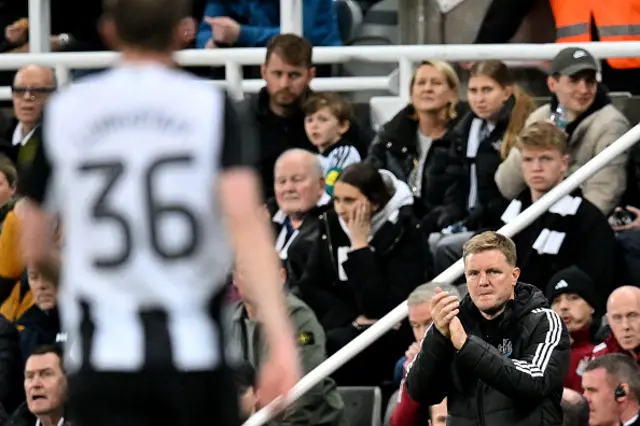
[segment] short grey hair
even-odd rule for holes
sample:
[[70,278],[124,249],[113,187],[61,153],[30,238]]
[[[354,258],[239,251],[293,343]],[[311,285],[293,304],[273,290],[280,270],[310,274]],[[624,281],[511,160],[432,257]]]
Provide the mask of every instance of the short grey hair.
[[453,285],[434,282],[428,282],[430,283],[423,284],[415,288],[408,298],[407,301],[408,306],[414,306],[429,302],[436,293],[435,289],[439,287],[443,291],[448,292],[452,296],[460,298],[460,294],[457,288]]
[[322,165],[316,154],[306,150],[299,148],[293,148],[287,150],[281,154],[278,158],[275,163],[274,170],[283,159],[292,156],[298,156],[304,159],[309,159],[309,171],[320,179],[324,177],[324,170]]

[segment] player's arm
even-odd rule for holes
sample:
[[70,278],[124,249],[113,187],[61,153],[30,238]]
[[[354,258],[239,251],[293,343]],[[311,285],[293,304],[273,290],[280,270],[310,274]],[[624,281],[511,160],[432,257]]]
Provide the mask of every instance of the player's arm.
[[274,240],[269,223],[262,211],[259,181],[252,167],[251,149],[246,136],[241,134],[243,127],[231,102],[227,99],[225,107],[225,126],[222,159],[222,173],[217,194],[220,198],[236,256],[246,260],[246,283],[252,299],[257,301],[261,324],[268,340],[270,351],[270,357],[263,371],[263,393],[267,393],[266,398],[270,399],[282,392],[287,392],[299,378],[299,366],[293,331],[287,313],[280,275],[280,263],[273,245]]
[[42,207],[50,190],[52,175],[52,166],[47,154],[45,143],[41,140],[37,147],[33,162],[29,167],[24,180],[22,192],[25,198],[19,201],[23,206],[22,245],[23,256],[27,265],[34,265],[49,280],[54,283],[58,283],[60,264],[60,258],[54,242],[54,220]]

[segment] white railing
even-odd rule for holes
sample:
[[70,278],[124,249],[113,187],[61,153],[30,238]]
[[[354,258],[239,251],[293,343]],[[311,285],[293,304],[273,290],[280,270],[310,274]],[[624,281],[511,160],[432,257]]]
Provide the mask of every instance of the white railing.
[[[546,211],[561,198],[571,192],[612,160],[634,145],[640,138],[640,124],[638,124],[544,196],[498,231],[502,234],[511,237],[525,228]],[[408,309],[405,301],[309,373],[298,382],[284,400],[284,405],[288,406],[371,344],[401,321],[405,319],[408,314]],[[460,258],[455,264],[433,279],[434,282],[451,283],[463,274],[463,262]],[[245,422],[242,426],[259,426],[270,420],[273,416],[273,406],[282,401],[277,401],[261,410]]]
[[[498,59],[506,61],[533,61],[550,60],[566,45],[556,44],[508,44],[504,45],[430,45],[314,47],[314,62],[323,64],[348,63],[352,61],[375,63],[398,63],[398,79],[391,76],[373,77],[350,77],[318,78],[313,81],[312,86],[319,90],[352,91],[363,90],[391,90],[397,89],[401,98],[408,101],[409,97],[409,86],[414,64],[428,58],[436,58],[453,62],[492,59]],[[243,92],[257,92],[264,83],[259,80],[243,80],[241,66],[246,65],[258,65],[264,62],[266,48],[234,48],[208,50],[194,49],[181,51],[176,54],[176,60],[183,66],[226,66],[226,82],[213,83],[226,85],[236,97],[242,97]],[[118,54],[114,52],[84,52],[80,53],[36,53],[4,54],[0,56],[0,70],[17,69],[28,64],[36,64],[55,67],[60,81],[66,81],[70,69],[94,69],[105,68],[117,62]],[[636,57],[640,51],[640,42],[613,42],[609,43],[586,43],[574,44],[589,50],[595,56],[601,58],[613,58]],[[9,93],[8,88],[0,88],[2,99]]]

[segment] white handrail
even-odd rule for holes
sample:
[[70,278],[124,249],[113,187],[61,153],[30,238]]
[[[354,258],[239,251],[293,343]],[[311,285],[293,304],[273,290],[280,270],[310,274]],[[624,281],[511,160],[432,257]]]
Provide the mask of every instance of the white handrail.
[[[398,63],[401,57],[414,63],[430,58],[436,58],[449,61],[466,61],[495,59],[509,61],[550,60],[562,49],[570,45],[583,47],[599,58],[621,58],[638,56],[640,51],[640,42],[592,42],[572,44],[524,44],[480,45],[418,45],[315,47],[313,51],[314,63],[344,63],[352,61],[379,63]],[[55,52],[51,53],[4,53],[0,62],[0,70],[13,70],[29,64],[48,66],[60,65],[73,69],[94,69],[107,67],[117,62],[118,54],[114,52]],[[228,62],[233,62],[239,65],[258,65],[264,62],[266,48],[230,48],[228,49],[190,49],[181,51],[176,54],[176,59],[182,66],[223,66]]]
[[[503,227],[497,232],[510,237],[516,234],[525,228],[546,211],[561,198],[570,193],[583,182],[597,172],[604,166],[635,144],[640,138],[640,123],[631,129],[599,154],[573,173],[557,186]],[[394,309],[333,355],[301,379],[294,387],[284,401],[284,405],[288,406],[313,387],[359,353],[405,318],[409,312],[405,301]],[[463,262],[461,258],[454,264],[434,279],[433,282],[450,283],[463,274]],[[270,420],[273,416],[274,402],[259,411],[246,421],[242,426],[259,426]]]

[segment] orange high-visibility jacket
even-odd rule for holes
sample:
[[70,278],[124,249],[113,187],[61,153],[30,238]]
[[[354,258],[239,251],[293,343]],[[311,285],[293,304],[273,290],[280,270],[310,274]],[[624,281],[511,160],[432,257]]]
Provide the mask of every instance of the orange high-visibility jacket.
[[[556,37],[558,43],[575,43],[591,41],[591,16],[596,25],[600,40],[604,42],[617,41],[640,41],[640,0],[551,0],[551,5],[556,24]],[[618,69],[640,68],[640,58],[610,58],[606,60],[612,68]]]

